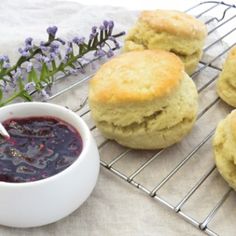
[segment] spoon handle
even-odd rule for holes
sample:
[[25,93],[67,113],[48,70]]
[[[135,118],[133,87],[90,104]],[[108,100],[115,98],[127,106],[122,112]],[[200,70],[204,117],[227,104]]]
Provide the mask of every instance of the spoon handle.
[[0,133],[3,137],[8,138],[10,138],[10,136],[4,126],[0,123]]

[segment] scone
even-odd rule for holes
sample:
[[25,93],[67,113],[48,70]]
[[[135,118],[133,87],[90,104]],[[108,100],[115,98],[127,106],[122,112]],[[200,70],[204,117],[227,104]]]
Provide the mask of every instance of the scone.
[[129,31],[127,36],[125,40],[124,51],[128,51],[148,49],[161,49],[169,51],[174,53],[181,58],[185,66],[185,70],[188,74],[192,74],[196,68],[202,54],[202,49],[207,33],[206,27],[203,23],[192,16],[182,12],[177,11],[161,10],[157,10],[155,11],[143,11],[140,15],[138,20],[135,26]]
[[223,178],[227,181],[230,186],[236,190],[236,110],[234,110],[223,120],[218,124],[214,137],[213,142],[213,147],[216,165],[219,171]]
[[228,55],[224,64],[223,69],[217,81],[217,92],[221,99],[225,101],[228,104],[234,107],[236,107],[236,47],[233,47],[230,51]]
[[120,144],[131,148],[140,149],[157,149],[166,147],[178,142],[189,132],[193,125],[196,118],[198,104],[197,99],[198,97],[195,85],[188,75],[184,71],[184,66],[181,61],[175,54],[159,50],[143,50],[124,53],[112,59],[103,65],[90,82],[89,91],[89,102],[92,116],[98,128],[108,139],[116,140]]

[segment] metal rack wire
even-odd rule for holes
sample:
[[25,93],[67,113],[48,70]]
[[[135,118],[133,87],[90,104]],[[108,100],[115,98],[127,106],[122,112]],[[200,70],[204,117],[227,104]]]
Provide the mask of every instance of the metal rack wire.
[[[150,188],[151,184],[147,183],[142,183],[140,176],[158,160],[164,159],[163,156],[168,155],[169,148],[156,151],[157,152],[148,152],[148,157],[142,159],[142,152],[139,152],[139,161],[137,166],[129,173],[121,168],[129,161],[131,153],[135,150],[121,147],[117,144],[111,141],[100,138],[97,142],[101,153],[101,165],[105,168],[131,185],[139,189],[168,208],[188,222],[202,231],[209,235],[218,235],[223,233],[227,225],[217,232],[217,223],[212,223],[229,197],[234,194],[224,181],[221,188],[217,188],[219,192],[213,205],[205,214],[200,217],[196,216],[192,213],[188,213],[185,207],[193,196],[200,192],[201,187],[215,174],[218,175],[214,162],[208,161],[211,164],[204,167],[195,165],[190,168],[201,169],[201,175],[190,184],[186,182],[186,190],[179,199],[178,198],[175,204],[163,197],[161,191],[167,185],[181,172],[185,175],[191,175],[191,171],[187,173],[183,170],[190,162],[202,156],[200,151],[205,148],[209,150],[209,142],[214,134],[214,130],[218,120],[222,118],[228,113],[230,109],[227,105],[222,103],[216,94],[208,102],[207,95],[212,90],[208,89],[213,86],[221,70],[222,59],[227,53],[236,43],[234,38],[236,35],[236,27],[232,27],[236,22],[236,6],[222,2],[214,1],[207,1],[196,5],[185,11],[202,19],[208,27],[208,34],[209,40],[205,45],[203,58],[199,64],[199,68],[193,73],[192,78],[197,86],[200,98],[200,110],[197,120],[197,124],[200,123],[196,130],[201,126],[201,120],[206,116],[204,123],[213,123],[209,130],[204,130],[203,134],[199,135],[199,131],[193,130],[193,135],[199,138],[195,138],[195,143],[191,143],[188,150],[186,150],[184,155],[180,155],[175,159],[171,157],[164,157],[173,159],[172,167],[162,176],[157,180],[153,180],[154,186]],[[67,87],[57,92],[50,98],[51,102],[60,103],[66,93],[73,93],[73,90],[83,89],[84,84],[94,75],[90,70],[89,75],[74,83],[67,85]],[[89,125],[92,132],[96,132],[96,128],[88,118],[90,111],[87,105],[87,98],[86,95],[81,99],[81,107],[69,107],[80,114],[86,121]],[[104,149],[108,149],[110,145],[116,145],[119,150],[118,155],[107,158],[102,154]],[[200,207],[204,208],[205,197],[211,192],[211,189],[203,191],[203,195],[193,208],[194,212]],[[225,111],[220,113],[214,123],[210,111],[219,107]],[[173,146],[171,151],[176,151],[179,147]],[[119,166],[122,161],[125,164]],[[222,221],[220,217],[218,221]]]

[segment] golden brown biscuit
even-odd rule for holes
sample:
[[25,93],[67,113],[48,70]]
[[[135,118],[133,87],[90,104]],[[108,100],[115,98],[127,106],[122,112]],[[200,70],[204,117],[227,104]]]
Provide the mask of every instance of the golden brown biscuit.
[[161,49],[169,51],[174,53],[179,56],[184,63],[186,72],[190,74],[194,71],[200,59],[202,53],[202,49],[206,36],[207,32],[206,27],[202,22],[191,16],[185,13],[177,11],[159,10],[154,11],[143,11],[140,16],[135,26],[129,32],[125,40],[124,51],[128,51],[150,49]]
[[223,69],[217,81],[217,92],[218,94],[221,98],[223,100],[228,104],[234,107],[236,107],[236,47],[233,47],[230,51],[228,55],[224,64]]
[[216,165],[219,171],[223,178],[227,181],[230,186],[236,190],[236,110],[234,110],[223,120],[218,124],[214,137],[213,142],[213,147]]
[[181,140],[190,130],[195,120],[197,111],[197,93],[195,85],[189,77],[184,71],[184,66],[180,59],[172,53],[159,50],[144,50],[125,53],[112,59],[108,62],[104,64],[91,81],[89,89],[89,103],[91,110],[92,116],[101,132],[108,138],[116,140],[120,144],[133,148],[144,149],[155,149],[169,146]]

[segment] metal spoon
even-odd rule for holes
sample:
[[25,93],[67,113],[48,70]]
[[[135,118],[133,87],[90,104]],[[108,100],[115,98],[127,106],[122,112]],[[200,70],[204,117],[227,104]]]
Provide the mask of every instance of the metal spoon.
[[2,124],[1,122],[0,125],[0,135],[1,135],[5,138],[9,139],[10,137],[9,133],[7,131],[3,125]]

